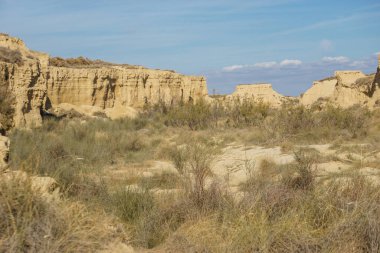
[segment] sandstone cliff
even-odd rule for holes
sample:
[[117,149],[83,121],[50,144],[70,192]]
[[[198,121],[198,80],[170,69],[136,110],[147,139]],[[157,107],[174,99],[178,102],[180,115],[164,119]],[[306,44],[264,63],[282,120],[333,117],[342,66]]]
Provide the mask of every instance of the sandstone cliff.
[[[379,88],[380,78],[380,67],[375,75],[366,75],[360,71],[336,71],[335,76],[321,81],[314,82],[313,86],[302,95],[300,101],[304,106],[309,106],[318,101],[322,100],[344,108],[356,105],[364,105],[370,108],[378,106],[380,101],[380,92]],[[379,67],[380,65],[380,57],[379,59]]]
[[49,55],[29,50],[21,40],[4,34],[0,34],[0,49],[7,51],[9,56],[21,54],[21,59],[11,61],[0,57],[0,85],[9,86],[16,99],[14,122],[15,127],[25,127],[38,126],[42,123],[41,110],[53,110],[60,107],[60,104],[70,104],[76,106],[93,106],[111,115],[127,115],[132,108],[140,108],[147,104],[165,103],[170,104],[181,101],[197,100],[208,95],[205,77],[187,76],[170,71],[156,70],[147,69],[142,67],[132,67],[128,65],[118,65],[112,64],[93,67],[60,67],[49,65]]

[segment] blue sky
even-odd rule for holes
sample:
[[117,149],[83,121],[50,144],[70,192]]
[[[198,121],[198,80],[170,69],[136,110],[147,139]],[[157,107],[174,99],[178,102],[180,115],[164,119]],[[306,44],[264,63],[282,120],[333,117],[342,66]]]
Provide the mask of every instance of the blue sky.
[[380,51],[380,2],[376,0],[239,0],[230,1],[224,0],[137,0],[0,0],[0,31],[22,38],[31,49],[46,52],[54,56],[70,57],[83,56],[115,62],[142,65],[147,67],[163,69],[172,69],[185,74],[202,75],[207,77],[210,93],[227,93],[233,91],[235,85],[243,83],[270,82],[280,92],[287,95],[297,95],[307,89],[316,80],[331,76],[334,70],[343,69],[358,69],[368,73],[376,71],[377,62],[375,54]]

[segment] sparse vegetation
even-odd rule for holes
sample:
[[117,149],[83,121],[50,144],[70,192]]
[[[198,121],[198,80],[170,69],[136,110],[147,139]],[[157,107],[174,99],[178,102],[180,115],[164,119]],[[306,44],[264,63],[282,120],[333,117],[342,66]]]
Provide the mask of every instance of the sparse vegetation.
[[[307,144],[335,142],[333,148],[341,152],[372,153],[379,149],[374,141],[362,148],[356,145],[344,146],[344,141],[354,143],[375,137],[379,130],[371,126],[376,120],[377,114],[360,107],[345,109],[328,106],[322,109],[288,105],[278,109],[273,109],[262,103],[256,104],[246,102],[233,107],[213,106],[202,102],[195,104],[190,103],[175,107],[161,105],[147,109],[135,119],[125,119],[112,121],[102,118],[88,120],[84,123],[77,119],[45,120],[43,126],[32,131],[18,130],[11,131],[10,169],[23,169],[33,175],[52,176],[61,185],[64,201],[59,210],[39,202],[38,196],[23,194],[17,195],[12,189],[20,193],[28,190],[28,183],[1,189],[0,196],[9,202],[0,201],[0,216],[9,217],[6,202],[19,213],[13,217],[32,217],[16,229],[22,234],[7,232],[0,239],[0,248],[18,247],[22,249],[29,248],[70,251],[69,247],[89,252],[111,235],[107,232],[100,233],[99,226],[93,227],[93,219],[103,219],[116,216],[130,236],[130,244],[140,248],[159,248],[167,252],[228,252],[379,252],[380,216],[380,191],[370,180],[356,173],[321,177],[315,174],[317,163],[343,158],[324,156],[313,148],[303,147]],[[232,143],[242,145],[254,145],[277,146],[288,154],[293,154],[294,161],[282,165],[267,158],[258,163],[247,155],[242,164],[247,181],[241,184],[236,195],[213,171],[214,162],[224,147]],[[31,246],[29,230],[39,235],[44,226],[53,222],[57,233],[48,243],[50,248],[38,240]],[[157,158],[173,164],[172,170],[141,175]],[[61,218],[66,219],[73,211],[88,215],[83,223],[61,224]],[[76,239],[70,241],[59,233],[76,229],[78,238],[87,242],[84,246]],[[15,231],[10,219],[1,219],[9,222],[0,222],[2,231]],[[25,201],[33,206],[33,215],[23,209],[17,204]],[[377,163],[373,162],[361,162],[361,166]],[[87,229],[95,233],[80,235]],[[356,165],[353,157],[351,164]]]
[[260,132],[262,136],[266,137],[267,142],[277,142],[285,139],[300,142],[304,141],[309,142],[327,141],[341,137],[348,138],[356,138],[366,136],[369,122],[371,118],[371,114],[367,108],[356,106],[344,109],[329,105],[322,109],[316,107],[308,108],[300,105],[286,104],[278,109],[271,109],[266,103],[257,103],[246,101],[236,103],[232,106],[223,106],[216,104],[208,104],[201,100],[200,102],[195,104],[191,103],[184,104],[180,106],[170,106],[162,105],[147,109],[146,114],[162,122],[167,126],[176,127],[187,127],[194,131],[207,129],[244,128],[253,128]]
[[69,58],[65,59],[60,57],[51,57],[49,60],[49,65],[58,67],[79,68],[96,68],[108,66],[121,66],[129,68],[137,68],[138,66],[131,65],[125,64],[115,64],[107,62],[100,60],[93,60],[80,56],[81,57],[73,58]]

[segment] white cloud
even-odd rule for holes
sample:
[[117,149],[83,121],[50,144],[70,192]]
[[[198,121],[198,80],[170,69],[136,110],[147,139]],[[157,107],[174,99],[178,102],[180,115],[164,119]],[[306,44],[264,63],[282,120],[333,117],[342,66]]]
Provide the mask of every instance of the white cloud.
[[286,59],[280,62],[280,66],[298,66],[302,64],[302,61],[298,60],[294,60]]
[[348,57],[342,56],[338,56],[336,57],[323,57],[322,60],[323,62],[328,63],[336,63],[341,64],[350,62],[350,59]]
[[271,68],[277,65],[277,62],[275,61],[271,61],[269,62],[262,62],[254,64],[253,66],[259,68]]
[[348,65],[352,67],[362,68],[367,66],[368,65],[366,61],[354,61]]
[[227,72],[231,72],[241,69],[245,67],[244,65],[233,65],[231,66],[227,66],[223,68],[223,71]]
[[263,62],[259,62],[252,65],[234,65],[223,67],[223,72],[234,72],[239,70],[243,70],[266,69],[277,68],[293,66],[298,66],[302,64],[302,61],[298,60],[284,59],[286,60],[284,60],[280,62],[273,61]]
[[373,55],[378,56],[380,55],[380,52],[377,52]]
[[333,49],[333,42],[329,40],[325,39],[320,42],[320,47],[325,51],[329,51]]

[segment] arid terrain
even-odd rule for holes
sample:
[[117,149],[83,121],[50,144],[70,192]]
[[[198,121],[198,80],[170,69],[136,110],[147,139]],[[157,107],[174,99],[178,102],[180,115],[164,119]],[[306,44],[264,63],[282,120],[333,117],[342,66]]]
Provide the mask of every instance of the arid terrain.
[[28,49],[22,40],[0,33],[0,252],[208,252],[380,252],[380,66],[370,76],[356,70],[336,71],[333,76],[313,83],[305,93],[298,97],[284,96],[273,90],[270,84],[237,85],[233,94],[209,96],[205,77],[183,75],[170,70],[158,70],[124,64],[115,64],[83,57],[64,59]]

